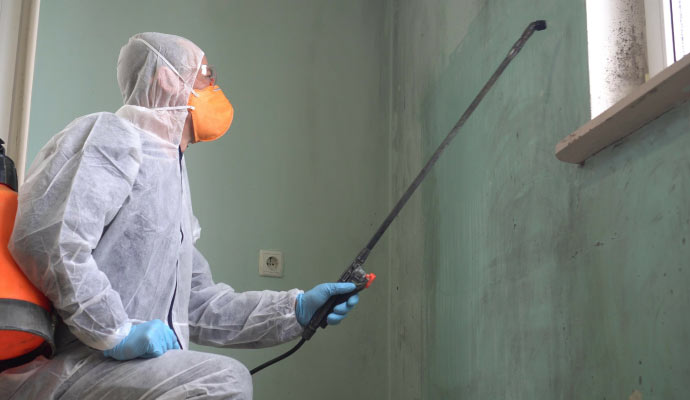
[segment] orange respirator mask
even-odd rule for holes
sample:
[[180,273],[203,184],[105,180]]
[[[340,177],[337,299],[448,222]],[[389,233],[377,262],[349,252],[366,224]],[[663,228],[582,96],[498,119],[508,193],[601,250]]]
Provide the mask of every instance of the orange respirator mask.
[[220,88],[216,85],[200,89],[196,89],[191,92],[188,105],[193,107],[190,111],[192,117],[194,136],[195,142],[212,141],[218,139],[226,133],[232,122],[234,114],[233,107]]

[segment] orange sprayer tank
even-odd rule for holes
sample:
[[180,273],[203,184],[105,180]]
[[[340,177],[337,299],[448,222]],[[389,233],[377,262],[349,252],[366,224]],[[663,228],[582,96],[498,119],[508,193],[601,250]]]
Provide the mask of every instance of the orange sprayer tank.
[[29,361],[40,354],[51,355],[54,347],[53,340],[54,320],[51,314],[51,303],[29,280],[23,273],[12,257],[7,247],[13,229],[17,207],[16,176],[13,162],[5,156],[0,139],[0,371]]

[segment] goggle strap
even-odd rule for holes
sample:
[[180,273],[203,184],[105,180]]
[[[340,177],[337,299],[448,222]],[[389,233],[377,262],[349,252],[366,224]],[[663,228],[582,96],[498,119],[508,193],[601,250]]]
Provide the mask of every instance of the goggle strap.
[[184,110],[189,109],[195,110],[194,106],[188,106],[182,106],[162,107],[156,107],[151,109],[165,111]]

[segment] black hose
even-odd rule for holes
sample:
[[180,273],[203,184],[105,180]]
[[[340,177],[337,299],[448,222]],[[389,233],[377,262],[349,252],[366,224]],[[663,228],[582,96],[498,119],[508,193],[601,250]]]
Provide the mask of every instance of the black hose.
[[264,363],[257,367],[251,370],[250,373],[252,375],[271,365],[280,361],[286,358],[291,355],[299,349],[306,341],[305,339],[301,339],[297,345],[287,352],[269,361]]

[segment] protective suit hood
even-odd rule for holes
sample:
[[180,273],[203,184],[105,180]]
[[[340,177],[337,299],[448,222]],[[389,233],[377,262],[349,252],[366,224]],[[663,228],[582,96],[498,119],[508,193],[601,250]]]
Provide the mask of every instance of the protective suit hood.
[[138,127],[157,136],[176,148],[180,143],[184,122],[188,115],[187,106],[188,99],[193,87],[204,53],[200,48],[187,39],[178,36],[160,33],[150,32],[133,35],[121,49],[118,60],[117,77],[124,104],[115,114],[131,122]]

